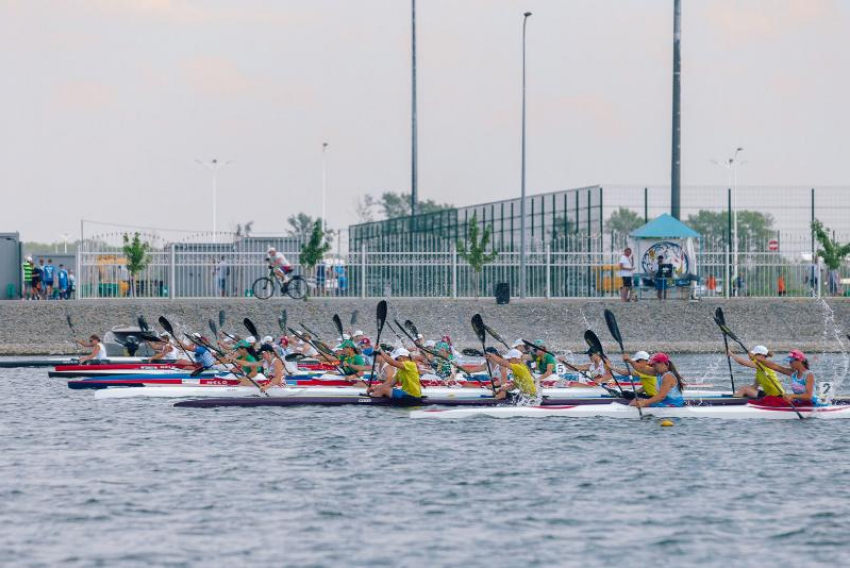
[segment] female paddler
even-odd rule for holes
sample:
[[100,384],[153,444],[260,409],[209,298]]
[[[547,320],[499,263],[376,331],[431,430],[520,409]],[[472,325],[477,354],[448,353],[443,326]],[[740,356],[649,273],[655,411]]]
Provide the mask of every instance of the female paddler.
[[107,359],[107,351],[99,336],[95,334],[89,336],[89,341],[77,340],[77,342],[81,347],[92,349],[89,354],[79,358],[79,364],[83,364],[89,361],[101,361]]
[[371,387],[368,392],[371,396],[414,401],[421,399],[422,395],[419,371],[417,365],[412,359],[408,350],[402,347],[396,349],[389,355],[380,350],[376,352],[377,362],[382,362],[394,368],[395,372],[382,383]]
[[785,360],[786,365],[781,365],[769,360],[761,362],[767,368],[790,377],[792,393],[784,393],[783,400],[805,406],[818,404],[816,393],[816,380],[814,374],[809,367],[809,362],[805,354],[799,350],[791,350]]
[[[589,378],[597,384],[613,382],[614,377],[609,367],[606,362],[598,352],[590,348],[586,353],[591,361],[587,364],[582,365],[576,364],[571,364],[570,366],[582,372],[586,373]],[[566,362],[565,358],[562,362]]]
[[[650,356],[648,352],[644,351],[637,351],[632,358],[624,353],[622,356],[623,361],[631,366],[631,375],[638,378],[641,384],[643,398],[651,398],[657,394],[657,378],[653,367],[649,364]],[[607,366],[610,371],[620,376],[629,376],[629,370],[614,367],[609,364]]]
[[784,397],[785,392],[774,368],[777,366],[768,359],[774,355],[768,348],[762,345],[755,345],[749,354],[749,358],[736,355],[730,349],[727,354],[739,364],[756,370],[754,384],[739,388],[732,396],[739,397],[766,399],[770,402],[772,398],[775,403],[778,398]]
[[670,358],[664,353],[656,353],[648,360],[653,369],[656,377],[656,394],[648,399],[635,399],[629,404],[633,406],[648,407],[681,407],[685,405],[683,394],[683,381]]
[[505,399],[510,391],[518,391],[518,395],[528,398],[532,398],[536,397],[537,393],[535,382],[528,368],[523,361],[523,355],[518,349],[511,349],[502,357],[495,353],[488,352],[484,354],[488,360],[509,372],[512,375],[508,381],[503,381],[495,395],[495,399]]

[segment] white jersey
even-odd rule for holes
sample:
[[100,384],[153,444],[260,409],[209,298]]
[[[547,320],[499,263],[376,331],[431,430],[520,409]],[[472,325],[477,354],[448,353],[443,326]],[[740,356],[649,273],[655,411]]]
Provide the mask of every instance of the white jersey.
[[619,277],[625,277],[632,278],[634,273],[634,268],[633,257],[625,255],[620,256],[619,265]]
[[277,252],[269,257],[269,262],[274,266],[278,267],[291,266],[288,260],[282,252]]
[[108,359],[106,347],[101,341],[96,344],[97,352],[94,358],[96,360],[104,360]]

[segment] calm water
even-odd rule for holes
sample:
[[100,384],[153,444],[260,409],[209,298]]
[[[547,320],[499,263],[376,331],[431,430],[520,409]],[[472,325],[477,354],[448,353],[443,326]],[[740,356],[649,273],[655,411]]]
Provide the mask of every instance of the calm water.
[[[67,390],[61,380],[47,379],[45,370],[0,370],[0,564],[7,566],[65,565],[72,566],[164,565],[168,566],[331,565],[408,566],[649,565],[847,565],[850,561],[850,421],[678,421],[673,428],[661,428],[657,423],[603,419],[422,421],[409,419],[405,410],[373,408],[176,409],[167,400],[94,400],[91,393]],[[687,358],[684,369],[707,369],[720,380],[725,360],[705,356]],[[835,358],[819,364],[836,368]]]

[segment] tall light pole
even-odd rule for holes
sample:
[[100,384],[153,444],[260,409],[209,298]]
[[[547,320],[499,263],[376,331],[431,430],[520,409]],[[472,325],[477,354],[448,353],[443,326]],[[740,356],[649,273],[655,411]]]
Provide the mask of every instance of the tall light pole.
[[671,176],[671,215],[679,220],[681,212],[680,208],[681,198],[681,72],[681,0],[674,0],[674,50],[673,75],[672,137]]
[[71,236],[71,233],[61,233],[59,236],[63,239],[64,245],[64,254],[67,254],[67,249],[69,240]]
[[327,181],[327,149],[329,145],[326,141],[322,146],[322,199],[321,222],[323,231],[327,231],[326,216],[326,203]]
[[713,164],[726,168],[729,172],[729,184],[732,194],[732,241],[733,263],[732,283],[736,282],[738,277],[738,253],[739,249],[738,238],[737,205],[737,183],[738,179],[737,174],[738,168],[747,162],[738,160],[738,155],[745,149],[742,147],[737,147],[733,156],[721,162],[712,159]]
[[412,41],[412,58],[411,63],[412,81],[411,138],[411,215],[416,215],[417,211],[418,195],[418,127],[417,104],[417,61],[416,38],[416,0],[412,0],[412,15],[411,19],[412,33],[411,37]]
[[527,20],[533,14],[530,12],[525,12],[523,18],[522,49],[522,132],[521,136],[522,140],[521,144],[522,148],[521,153],[521,191],[520,214],[521,218],[520,227],[521,232],[520,239],[520,298],[526,297],[526,283],[527,279],[526,270],[526,42]]
[[208,162],[205,162],[201,160],[195,160],[199,165],[203,166],[212,171],[212,191],[213,195],[212,199],[213,211],[213,243],[217,243],[217,174],[219,169],[231,163],[230,161],[226,161],[222,162],[214,158]]

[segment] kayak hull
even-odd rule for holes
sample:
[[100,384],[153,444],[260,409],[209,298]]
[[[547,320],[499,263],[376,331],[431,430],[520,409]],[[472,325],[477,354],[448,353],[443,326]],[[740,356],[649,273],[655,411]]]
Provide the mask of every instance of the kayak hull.
[[[504,418],[578,418],[599,417],[637,419],[641,418],[637,408],[618,402],[605,404],[591,405],[537,406],[525,406],[414,411],[410,415],[414,418],[447,419],[459,419],[477,417]],[[729,405],[693,405],[677,408],[663,407],[643,408],[643,417],[662,418],[699,418],[734,419],[800,420],[798,415],[791,407],[779,407],[760,405],[750,401],[743,404]],[[843,419],[850,418],[850,405],[831,405],[833,406],[799,408],[800,414],[806,419]]]

